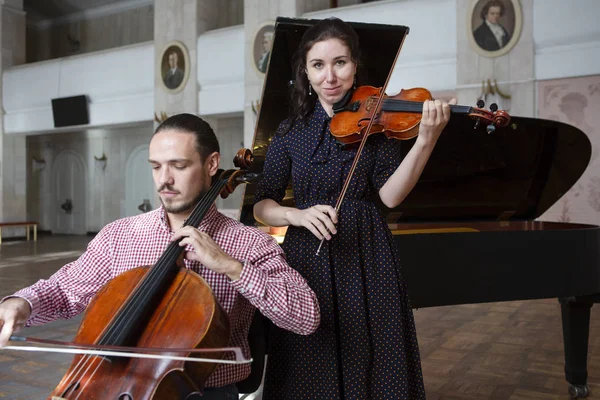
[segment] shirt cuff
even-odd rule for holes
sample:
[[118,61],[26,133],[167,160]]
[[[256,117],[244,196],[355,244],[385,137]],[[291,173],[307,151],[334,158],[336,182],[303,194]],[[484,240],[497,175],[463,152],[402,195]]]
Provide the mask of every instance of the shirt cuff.
[[235,281],[231,281],[232,286],[241,294],[245,297],[249,299],[262,297],[266,286],[267,278],[264,272],[259,269],[254,267],[249,261],[243,261],[243,267],[239,279]]
[[28,320],[29,320],[34,317],[36,312],[39,308],[39,299],[34,295],[27,295],[18,293],[13,295],[7,296],[1,299],[0,303],[4,302],[6,300],[13,298],[20,298],[28,302],[31,310],[31,313]]

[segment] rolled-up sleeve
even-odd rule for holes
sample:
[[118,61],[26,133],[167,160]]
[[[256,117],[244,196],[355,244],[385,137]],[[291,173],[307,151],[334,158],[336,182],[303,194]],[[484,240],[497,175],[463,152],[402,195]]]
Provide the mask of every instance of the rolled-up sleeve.
[[111,277],[110,270],[112,263],[108,248],[109,237],[105,228],[89,243],[85,252],[76,260],[65,265],[47,279],[40,280],[30,286],[20,290],[8,297],[20,297],[28,301],[32,309],[32,313],[25,326],[40,325],[60,319],[68,319],[74,317],[84,311],[94,296],[103,285],[109,281]]
[[244,260],[244,265],[240,279],[232,282],[233,286],[253,305],[266,317],[279,327],[304,336],[313,333],[317,328],[320,322],[320,312],[317,298],[315,294],[301,275],[287,264],[282,250],[273,238],[266,235],[259,235],[252,245],[248,259]]

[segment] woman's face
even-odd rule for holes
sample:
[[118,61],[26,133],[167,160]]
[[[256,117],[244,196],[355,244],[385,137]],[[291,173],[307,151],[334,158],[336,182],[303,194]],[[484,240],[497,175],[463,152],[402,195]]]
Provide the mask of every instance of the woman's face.
[[354,76],[356,72],[356,65],[351,59],[350,49],[341,40],[332,38],[327,40],[315,43],[311,49],[307,52],[306,61],[306,71],[309,82],[324,108],[331,116],[333,104],[340,100],[352,86],[354,81]]

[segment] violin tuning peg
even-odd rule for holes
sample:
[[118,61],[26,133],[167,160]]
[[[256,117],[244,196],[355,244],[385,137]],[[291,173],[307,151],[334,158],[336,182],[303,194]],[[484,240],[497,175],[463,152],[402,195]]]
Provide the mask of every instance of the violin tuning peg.
[[486,129],[487,129],[488,134],[490,134],[494,132],[496,128],[494,125],[488,125]]
[[476,118],[476,121],[474,125],[474,130],[477,129],[480,123],[480,118]]
[[492,103],[490,106],[490,110],[493,112],[496,112],[498,109],[498,105],[496,103]]
[[483,108],[485,106],[485,102],[481,99],[477,101],[477,107],[479,108]]

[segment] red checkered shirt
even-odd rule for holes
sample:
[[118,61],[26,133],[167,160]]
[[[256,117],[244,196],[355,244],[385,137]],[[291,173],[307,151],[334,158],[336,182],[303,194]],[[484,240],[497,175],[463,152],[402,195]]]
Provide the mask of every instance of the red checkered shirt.
[[[185,260],[186,267],[200,274],[211,287],[218,301],[231,318],[238,318],[231,325],[230,346],[240,347],[248,358],[250,354],[247,338],[255,307],[280,327],[301,334],[309,334],[315,331],[320,321],[320,313],[316,297],[300,274],[287,265],[282,251],[273,238],[255,228],[246,226],[218,212],[213,204],[198,229],[207,233],[227,254],[245,263],[239,280],[233,281],[226,276],[208,269],[196,261]],[[85,252],[75,261],[64,266],[48,279],[40,281],[14,294],[29,301],[32,307],[32,314],[26,326],[45,324],[55,320],[72,318],[85,310],[92,298],[109,280],[130,269],[155,263],[169,244],[173,234],[168,225],[163,207],[144,214],[118,220],[104,227],[89,244]],[[206,387],[220,387],[243,380],[250,372],[250,364],[220,364],[206,382]],[[189,246],[185,250],[192,251],[193,247]]]

